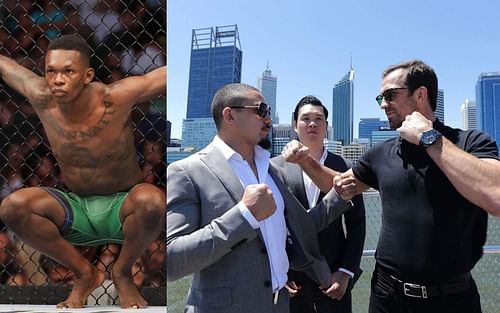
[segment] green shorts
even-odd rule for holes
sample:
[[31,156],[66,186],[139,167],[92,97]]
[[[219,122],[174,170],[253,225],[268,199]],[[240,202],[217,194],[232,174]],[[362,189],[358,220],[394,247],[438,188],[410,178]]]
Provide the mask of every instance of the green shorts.
[[65,211],[65,222],[63,226],[59,228],[60,233],[66,240],[75,245],[87,245],[91,246],[100,245],[108,243],[117,243],[121,244],[123,240],[122,224],[119,216],[121,207],[129,192],[120,192],[107,196],[93,196],[83,197],[71,192],[67,193],[54,188],[44,187],[44,189],[58,201]]

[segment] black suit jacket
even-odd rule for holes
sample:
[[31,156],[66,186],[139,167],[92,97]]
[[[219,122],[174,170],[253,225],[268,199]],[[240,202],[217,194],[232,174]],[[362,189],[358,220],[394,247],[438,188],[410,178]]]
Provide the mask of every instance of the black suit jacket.
[[[354,207],[342,215],[345,222],[345,231],[343,225],[342,218],[336,219],[325,229],[318,234],[318,238],[321,254],[326,258],[332,272],[336,271],[340,268],[344,268],[354,273],[356,277],[360,275],[361,271],[359,267],[364,244],[366,229],[365,210],[362,195],[358,195],[353,198]],[[303,173],[301,168],[296,164],[287,162],[280,156],[271,159],[273,163],[283,168],[287,176],[290,190],[301,203],[305,209],[309,209],[309,206],[303,180]],[[344,172],[350,168],[350,163],[341,157],[330,152],[329,151],[324,165],[337,171]],[[300,282],[305,276],[301,273],[289,271],[289,279]],[[325,194],[321,192],[319,198],[320,200]]]

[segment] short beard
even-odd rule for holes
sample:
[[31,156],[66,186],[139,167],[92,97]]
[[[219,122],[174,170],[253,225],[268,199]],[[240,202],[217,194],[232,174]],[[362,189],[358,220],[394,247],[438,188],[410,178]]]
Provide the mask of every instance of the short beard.
[[258,145],[264,149],[269,150],[272,146],[272,144],[268,137],[264,137],[266,138],[262,138],[259,142]]
[[397,129],[402,126],[403,121],[399,119],[392,119],[394,120],[389,120],[389,125],[391,129]]

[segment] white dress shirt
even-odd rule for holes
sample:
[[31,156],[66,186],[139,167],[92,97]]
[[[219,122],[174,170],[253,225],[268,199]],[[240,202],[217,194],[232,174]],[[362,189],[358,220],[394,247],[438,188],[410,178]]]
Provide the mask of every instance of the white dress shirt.
[[[309,176],[303,171],[303,178],[304,186],[309,206],[309,208],[313,208],[316,204],[319,198],[320,193],[320,189],[316,186]],[[319,161],[318,162],[323,166],[326,159],[328,154],[327,149],[323,148],[323,153]],[[354,277],[354,273],[348,270],[343,268],[339,268],[338,270],[343,272],[349,275],[351,278]]]
[[289,267],[288,257],[285,250],[287,230],[284,215],[284,202],[281,193],[271,177],[268,173],[270,153],[259,146],[255,146],[254,153],[254,159],[257,169],[258,178],[256,177],[249,164],[243,159],[241,155],[228,146],[224,141],[216,135],[212,143],[221,151],[236,175],[237,175],[243,187],[253,184],[266,184],[272,191],[276,207],[276,211],[269,217],[258,222],[247,207],[240,200],[238,207],[247,221],[251,224],[254,229],[260,228],[266,246],[271,272],[273,293],[283,287],[287,280],[287,274]]

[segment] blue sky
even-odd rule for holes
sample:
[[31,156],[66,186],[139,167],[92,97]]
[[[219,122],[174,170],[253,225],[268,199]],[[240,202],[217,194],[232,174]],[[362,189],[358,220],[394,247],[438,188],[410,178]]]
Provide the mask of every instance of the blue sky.
[[182,121],[186,113],[191,33],[192,29],[237,24],[243,53],[242,82],[256,86],[257,77],[262,73],[268,61],[273,74],[278,77],[277,98],[277,109],[281,123],[289,122],[290,112],[301,97],[308,94],[317,95],[330,110],[332,102],[332,88],[349,70],[351,56],[355,71],[354,104],[354,126],[356,135],[360,117],[378,117],[385,119],[385,113],[378,108],[374,98],[379,92],[382,71],[389,65],[410,59],[421,59],[433,67],[438,75],[439,87],[445,91],[445,122],[451,126],[461,127],[460,107],[466,98],[475,100],[475,85],[480,72],[500,71],[500,1],[492,0],[458,1],[430,0],[411,1],[337,0],[255,0],[251,1],[225,0],[169,0],[167,10],[168,17],[167,24],[168,40],[167,47],[168,69],[167,117],[172,123],[172,137],[181,138]]

